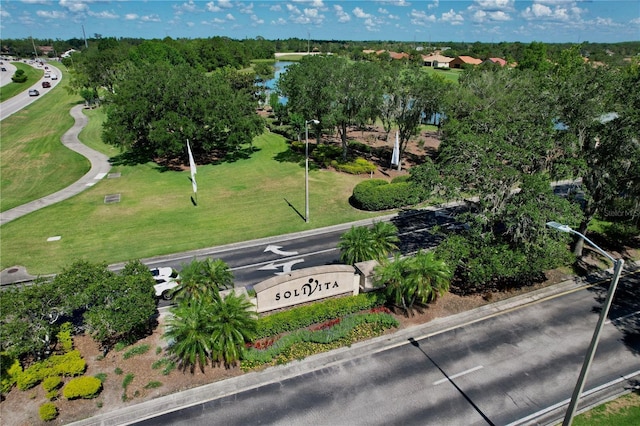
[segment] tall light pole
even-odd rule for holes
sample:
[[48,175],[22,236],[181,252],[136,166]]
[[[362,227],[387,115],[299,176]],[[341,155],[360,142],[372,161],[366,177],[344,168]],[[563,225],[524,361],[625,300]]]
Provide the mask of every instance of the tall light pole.
[[600,335],[608,314],[624,263],[623,259],[615,259],[582,234],[565,225],[553,221],[546,224],[546,225],[559,231],[564,232],[572,233],[581,237],[602,255],[606,257],[614,263],[614,272],[610,286],[603,306],[590,344],[577,382],[572,395],[570,403],[563,421],[563,426],[570,426],[574,417],[580,397],[583,391],[586,377],[588,373],[599,341]]
[[308,139],[308,123],[320,124],[318,120],[313,119],[311,120],[306,120],[305,123],[305,222],[308,223],[309,221],[309,185],[308,181],[309,167],[309,162]]

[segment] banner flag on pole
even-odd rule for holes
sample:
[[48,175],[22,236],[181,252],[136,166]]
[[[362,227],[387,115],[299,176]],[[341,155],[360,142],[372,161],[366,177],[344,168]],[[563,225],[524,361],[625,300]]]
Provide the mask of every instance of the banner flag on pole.
[[197,173],[196,168],[195,162],[191,151],[188,139],[187,140],[187,146],[188,150],[189,162],[191,174],[191,178],[193,190],[194,193],[197,193],[197,185],[195,177],[196,173]]
[[396,133],[396,137],[391,160],[391,164],[392,166],[396,165],[395,166],[399,165],[399,136],[397,131]]

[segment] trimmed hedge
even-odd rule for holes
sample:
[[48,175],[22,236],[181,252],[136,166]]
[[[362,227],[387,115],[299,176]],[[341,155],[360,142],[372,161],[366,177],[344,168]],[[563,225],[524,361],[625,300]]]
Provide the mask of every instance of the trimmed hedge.
[[39,408],[39,414],[40,418],[44,421],[50,421],[55,419],[58,415],[58,410],[56,406],[50,402],[42,404]]
[[102,389],[102,383],[100,379],[90,376],[84,376],[71,379],[63,389],[63,396],[70,400],[79,398],[88,399],[94,398],[99,394]]
[[16,382],[19,375],[22,374],[22,368],[18,359],[12,357],[5,353],[0,353],[0,369],[1,373],[0,382],[0,392],[4,394],[8,393]]
[[81,356],[79,350],[73,350],[62,355],[54,355],[42,361],[35,363],[19,374],[16,381],[17,385],[20,390],[26,390],[31,388],[39,383],[47,377],[56,376],[75,376],[83,374],[86,368],[86,362]]
[[371,179],[359,183],[354,187],[353,194],[353,198],[357,206],[365,210],[372,211],[384,210],[403,207],[417,204],[424,201],[420,195],[422,191],[417,190],[410,181],[402,181],[395,183],[390,183],[381,179]]
[[370,293],[363,293],[358,295],[326,300],[326,301],[299,307],[269,315],[258,319],[257,323],[256,340],[305,327],[315,323],[319,323],[383,305],[386,301],[384,295],[375,292]]

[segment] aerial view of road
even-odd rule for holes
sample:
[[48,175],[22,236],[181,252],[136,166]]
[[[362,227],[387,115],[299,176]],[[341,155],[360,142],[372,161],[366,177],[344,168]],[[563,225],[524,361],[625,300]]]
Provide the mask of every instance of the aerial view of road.
[[[2,120],[37,100],[40,96],[45,95],[47,90],[50,90],[54,87],[61,81],[62,75],[61,71],[57,68],[51,65],[47,64],[51,73],[57,73],[58,79],[52,80],[49,78],[43,78],[31,86],[26,90],[8,99],[0,104],[0,120]],[[8,63],[4,63],[7,71],[1,72],[0,82],[2,86],[11,82],[11,76],[15,73],[16,67]],[[41,82],[46,80],[51,82],[51,88],[43,90]],[[41,94],[38,96],[30,96],[28,91],[33,89],[37,90]],[[33,63],[31,66],[38,67],[37,63]]]
[[[326,424],[339,425],[355,424],[478,425],[496,425],[545,424],[562,416],[574,385],[596,319],[603,288],[594,287],[569,293],[435,335],[404,334],[400,340],[391,340],[383,347],[364,344],[355,348],[348,359],[337,358],[335,362],[313,371],[287,377],[256,387],[231,391],[222,396],[136,423],[143,425],[208,425],[212,424],[241,425],[253,424],[296,425]],[[601,399],[629,384],[627,379],[640,377],[640,366],[636,360],[640,350],[637,340],[630,339],[636,326],[633,317],[639,312],[638,299],[619,297],[615,303],[605,329],[585,389],[585,404],[590,398]],[[621,279],[620,294],[637,291],[640,279],[637,273]]]

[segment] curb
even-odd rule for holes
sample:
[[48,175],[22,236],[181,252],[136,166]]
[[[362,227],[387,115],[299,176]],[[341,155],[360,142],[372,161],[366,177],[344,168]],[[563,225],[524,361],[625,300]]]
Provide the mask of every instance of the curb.
[[258,372],[250,372],[239,376],[168,395],[69,424],[78,426],[91,425],[126,425],[149,419],[184,408],[203,403],[237,393],[284,380],[334,365],[346,361],[377,353],[391,348],[410,343],[410,339],[418,340],[490,318],[518,308],[537,303],[544,299],[579,290],[587,285],[574,280],[567,280],[562,283],[447,317],[436,318],[428,323],[405,328],[395,333],[356,343],[350,346],[311,356],[300,361],[296,361],[283,365],[270,367]]

